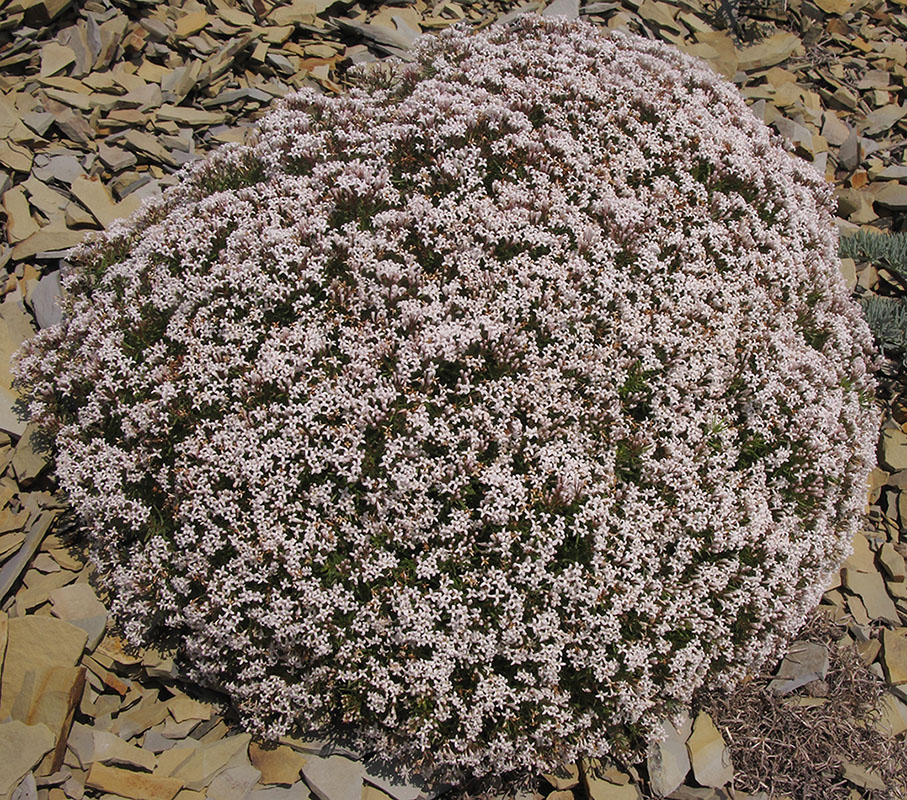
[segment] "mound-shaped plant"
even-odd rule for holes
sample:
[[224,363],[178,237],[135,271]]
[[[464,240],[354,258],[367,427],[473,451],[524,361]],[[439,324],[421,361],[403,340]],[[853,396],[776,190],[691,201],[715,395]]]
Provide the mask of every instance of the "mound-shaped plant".
[[473,35],[461,25],[416,42],[413,61],[361,72],[350,96],[292,95],[263,120],[253,145],[223,147],[157,202],[81,248],[65,284],[65,320],[27,344],[17,364],[31,416],[54,439],[58,479],[88,523],[93,550],[126,636],[136,644],[179,641],[187,676],[227,692],[247,728],[263,737],[346,724],[361,748],[399,755],[405,767],[447,775],[541,768],[643,741],[662,716],[678,710],[700,685],[728,685],[773,654],[800,625],[847,550],[861,510],[875,443],[871,336],[839,273],[831,187],[751,114],[734,88],[697,60],[660,43],[578,22],[524,15]]

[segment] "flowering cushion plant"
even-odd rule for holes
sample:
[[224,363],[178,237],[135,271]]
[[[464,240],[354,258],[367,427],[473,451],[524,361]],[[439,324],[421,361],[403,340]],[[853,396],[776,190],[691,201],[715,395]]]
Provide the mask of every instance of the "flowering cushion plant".
[[23,346],[16,367],[32,420],[54,439],[58,480],[87,522],[93,554],[126,638],[136,644],[177,641],[187,677],[225,691],[247,729],[269,740],[293,730],[347,726],[361,747],[402,756],[405,768],[436,774],[538,769],[641,742],[698,687],[730,684],[774,654],[802,622],[846,552],[858,521],[875,444],[871,335],[839,276],[831,187],[751,114],[733,86],[673,47],[581,22],[524,15],[474,34],[459,25],[416,41],[413,60],[360,69],[349,96],[326,97],[307,89],[290,96],[263,120],[251,146],[224,146],[158,200],[81,247],[65,282],[64,321]]

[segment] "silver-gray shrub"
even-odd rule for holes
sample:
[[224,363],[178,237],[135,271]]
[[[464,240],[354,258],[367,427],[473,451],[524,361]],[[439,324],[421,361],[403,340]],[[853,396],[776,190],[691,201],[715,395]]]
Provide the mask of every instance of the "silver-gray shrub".
[[83,246],[65,283],[65,320],[24,347],[16,367],[33,419],[54,438],[58,479],[86,520],[94,556],[125,635],[136,644],[178,642],[187,677],[225,691],[249,730],[271,739],[293,730],[348,724],[362,747],[398,755],[407,769],[436,770],[435,776],[541,768],[643,742],[662,717],[683,707],[696,687],[732,684],[773,654],[795,633],[846,553],[858,522],[875,445],[871,336],[839,273],[831,187],[750,113],[738,92],[699,61],[663,44],[579,22],[524,16],[473,35],[462,25],[416,42],[413,64],[390,61],[341,98],[305,90],[288,98],[262,121],[256,143],[223,148],[136,216]]

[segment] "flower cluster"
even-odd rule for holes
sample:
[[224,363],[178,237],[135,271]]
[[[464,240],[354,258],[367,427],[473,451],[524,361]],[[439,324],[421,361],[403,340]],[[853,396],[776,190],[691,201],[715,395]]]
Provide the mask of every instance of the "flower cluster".
[[93,553],[127,638],[137,644],[177,641],[188,677],[226,692],[247,728],[264,738],[346,725],[363,749],[396,753],[407,768],[436,775],[546,768],[647,736],[700,687],[730,684],[771,656],[800,625],[845,554],[860,516],[875,443],[871,335],[839,274],[831,187],[750,112],[737,92],[700,61],[665,45],[582,22],[525,15],[474,34],[461,24],[417,41],[412,62],[357,69],[357,85],[344,97],[302,90],[263,119],[253,144],[225,146],[133,217],[83,245],[65,284],[65,320],[25,345],[15,367],[32,417],[55,440],[57,476],[89,527]]

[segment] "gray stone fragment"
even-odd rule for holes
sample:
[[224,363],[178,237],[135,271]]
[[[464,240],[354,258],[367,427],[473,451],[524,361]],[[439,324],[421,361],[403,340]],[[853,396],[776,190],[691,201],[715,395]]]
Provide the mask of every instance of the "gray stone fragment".
[[892,164],[886,167],[880,172],[878,174],[876,178],[890,180],[896,180],[907,179],[907,165]]
[[173,748],[182,742],[163,736],[160,730],[151,729],[146,732],[143,741],[142,748],[155,753],[160,753]]
[[778,117],[772,124],[776,127],[780,134],[794,144],[810,145],[812,141],[812,135],[808,128],[792,120],[782,117]]
[[49,454],[36,438],[37,430],[29,423],[16,446],[11,464],[20,486],[27,487],[42,473],[49,463]]
[[36,777],[36,783],[38,788],[52,787],[61,785],[67,781],[72,775],[71,769],[67,766],[63,766],[59,771],[46,776]]
[[70,752],[75,756],[82,768],[87,770],[89,766],[94,760],[94,740],[92,728],[84,724],[74,721],[67,742],[67,746]]
[[269,52],[266,57],[267,62],[269,64],[280,72],[286,75],[291,75],[295,74],[296,70],[286,56],[279,53],[273,53]]
[[100,142],[98,149],[98,155],[101,161],[114,173],[118,173],[135,165],[137,160],[134,154],[119,147],[113,147]]
[[841,167],[850,171],[855,170],[862,160],[862,156],[860,152],[860,142],[856,131],[852,131],[847,139],[841,146],[838,153],[838,162]]
[[242,100],[249,100],[264,103],[269,103],[272,99],[271,95],[260,89],[253,87],[247,87],[238,89],[231,89],[223,91],[214,97],[202,101],[201,106],[207,108],[222,105],[227,105]]
[[127,172],[120,175],[109,184],[118,198],[122,200],[128,195],[153,181],[152,176],[148,173]]
[[264,788],[254,789],[249,796],[249,800],[308,800],[311,796],[309,790],[301,780],[288,787],[271,786]]
[[405,55],[411,45],[411,39],[404,34],[386,25],[380,25],[357,22],[336,17],[335,21],[341,29],[356,32],[386,50],[389,48],[402,51]]
[[246,800],[261,776],[260,771],[249,765],[240,765],[223,771],[212,780],[206,791],[207,800]]
[[88,14],[85,19],[86,26],[85,31],[86,42],[88,46],[91,56],[92,68],[100,54],[102,45],[101,40],[99,25],[92,15]]
[[54,123],[65,138],[77,143],[89,146],[95,137],[95,130],[79,112],[70,108],[52,111],[54,118]]
[[39,328],[47,328],[60,323],[62,319],[62,314],[59,303],[61,292],[59,271],[54,271],[41,276],[33,285],[29,294],[29,303],[37,321]]
[[171,30],[166,23],[159,19],[149,17],[140,19],[139,23],[148,33],[153,41],[163,42],[167,40],[171,34]]
[[821,131],[821,135],[826,139],[828,143],[836,147],[842,146],[852,134],[853,130],[847,123],[843,121],[832,111],[826,111],[824,115],[824,121]]
[[879,203],[890,208],[900,210],[907,208],[907,185],[900,183],[888,183],[879,191],[875,194],[875,202]]
[[35,111],[27,113],[22,116],[22,120],[26,127],[27,127],[39,136],[44,136],[49,128],[54,123],[54,115],[48,112]]
[[[520,14],[536,11],[540,8],[542,4],[536,0],[532,0],[531,2],[525,3],[510,11],[498,18],[498,23],[506,23]],[[595,13],[586,11],[586,13]]]
[[671,793],[684,781],[691,767],[686,741],[692,730],[692,720],[686,715],[679,729],[669,721],[665,720],[662,724],[662,729],[665,735],[665,741],[653,743],[647,758],[647,766],[653,791],[660,796],[665,796]]
[[776,674],[776,678],[769,683],[769,688],[777,694],[782,695],[789,693],[815,680],[822,680],[826,677],[829,666],[829,656],[827,647],[823,644],[804,641],[795,641],[790,647],[787,654],[782,661]]
[[96,648],[105,634],[108,617],[107,610],[97,597],[92,587],[86,583],[76,583],[50,591],[49,595],[52,605],[52,615],[65,620],[87,632],[89,637],[85,648],[90,652]]
[[84,780],[80,780],[74,776],[68,779],[62,786],[64,794],[71,800],[82,800],[85,791]]
[[407,42],[407,47],[410,48],[415,40],[422,35],[421,30],[411,27],[404,18],[398,15],[392,15],[391,18],[395,25],[397,30],[397,34]]
[[332,756],[325,758],[314,756],[302,767],[303,775],[312,793],[320,800],[361,800],[363,781],[365,770],[362,762],[350,760],[342,756]]
[[577,19],[579,16],[579,0],[552,0],[544,9],[541,13],[542,16],[564,16],[570,19]]
[[29,772],[23,779],[18,786],[12,793],[10,800],[38,800],[38,792],[35,778],[33,772]]
[[51,158],[47,168],[52,178],[63,184],[70,185],[78,178],[84,176],[84,170],[78,158],[67,155],[62,155]]

